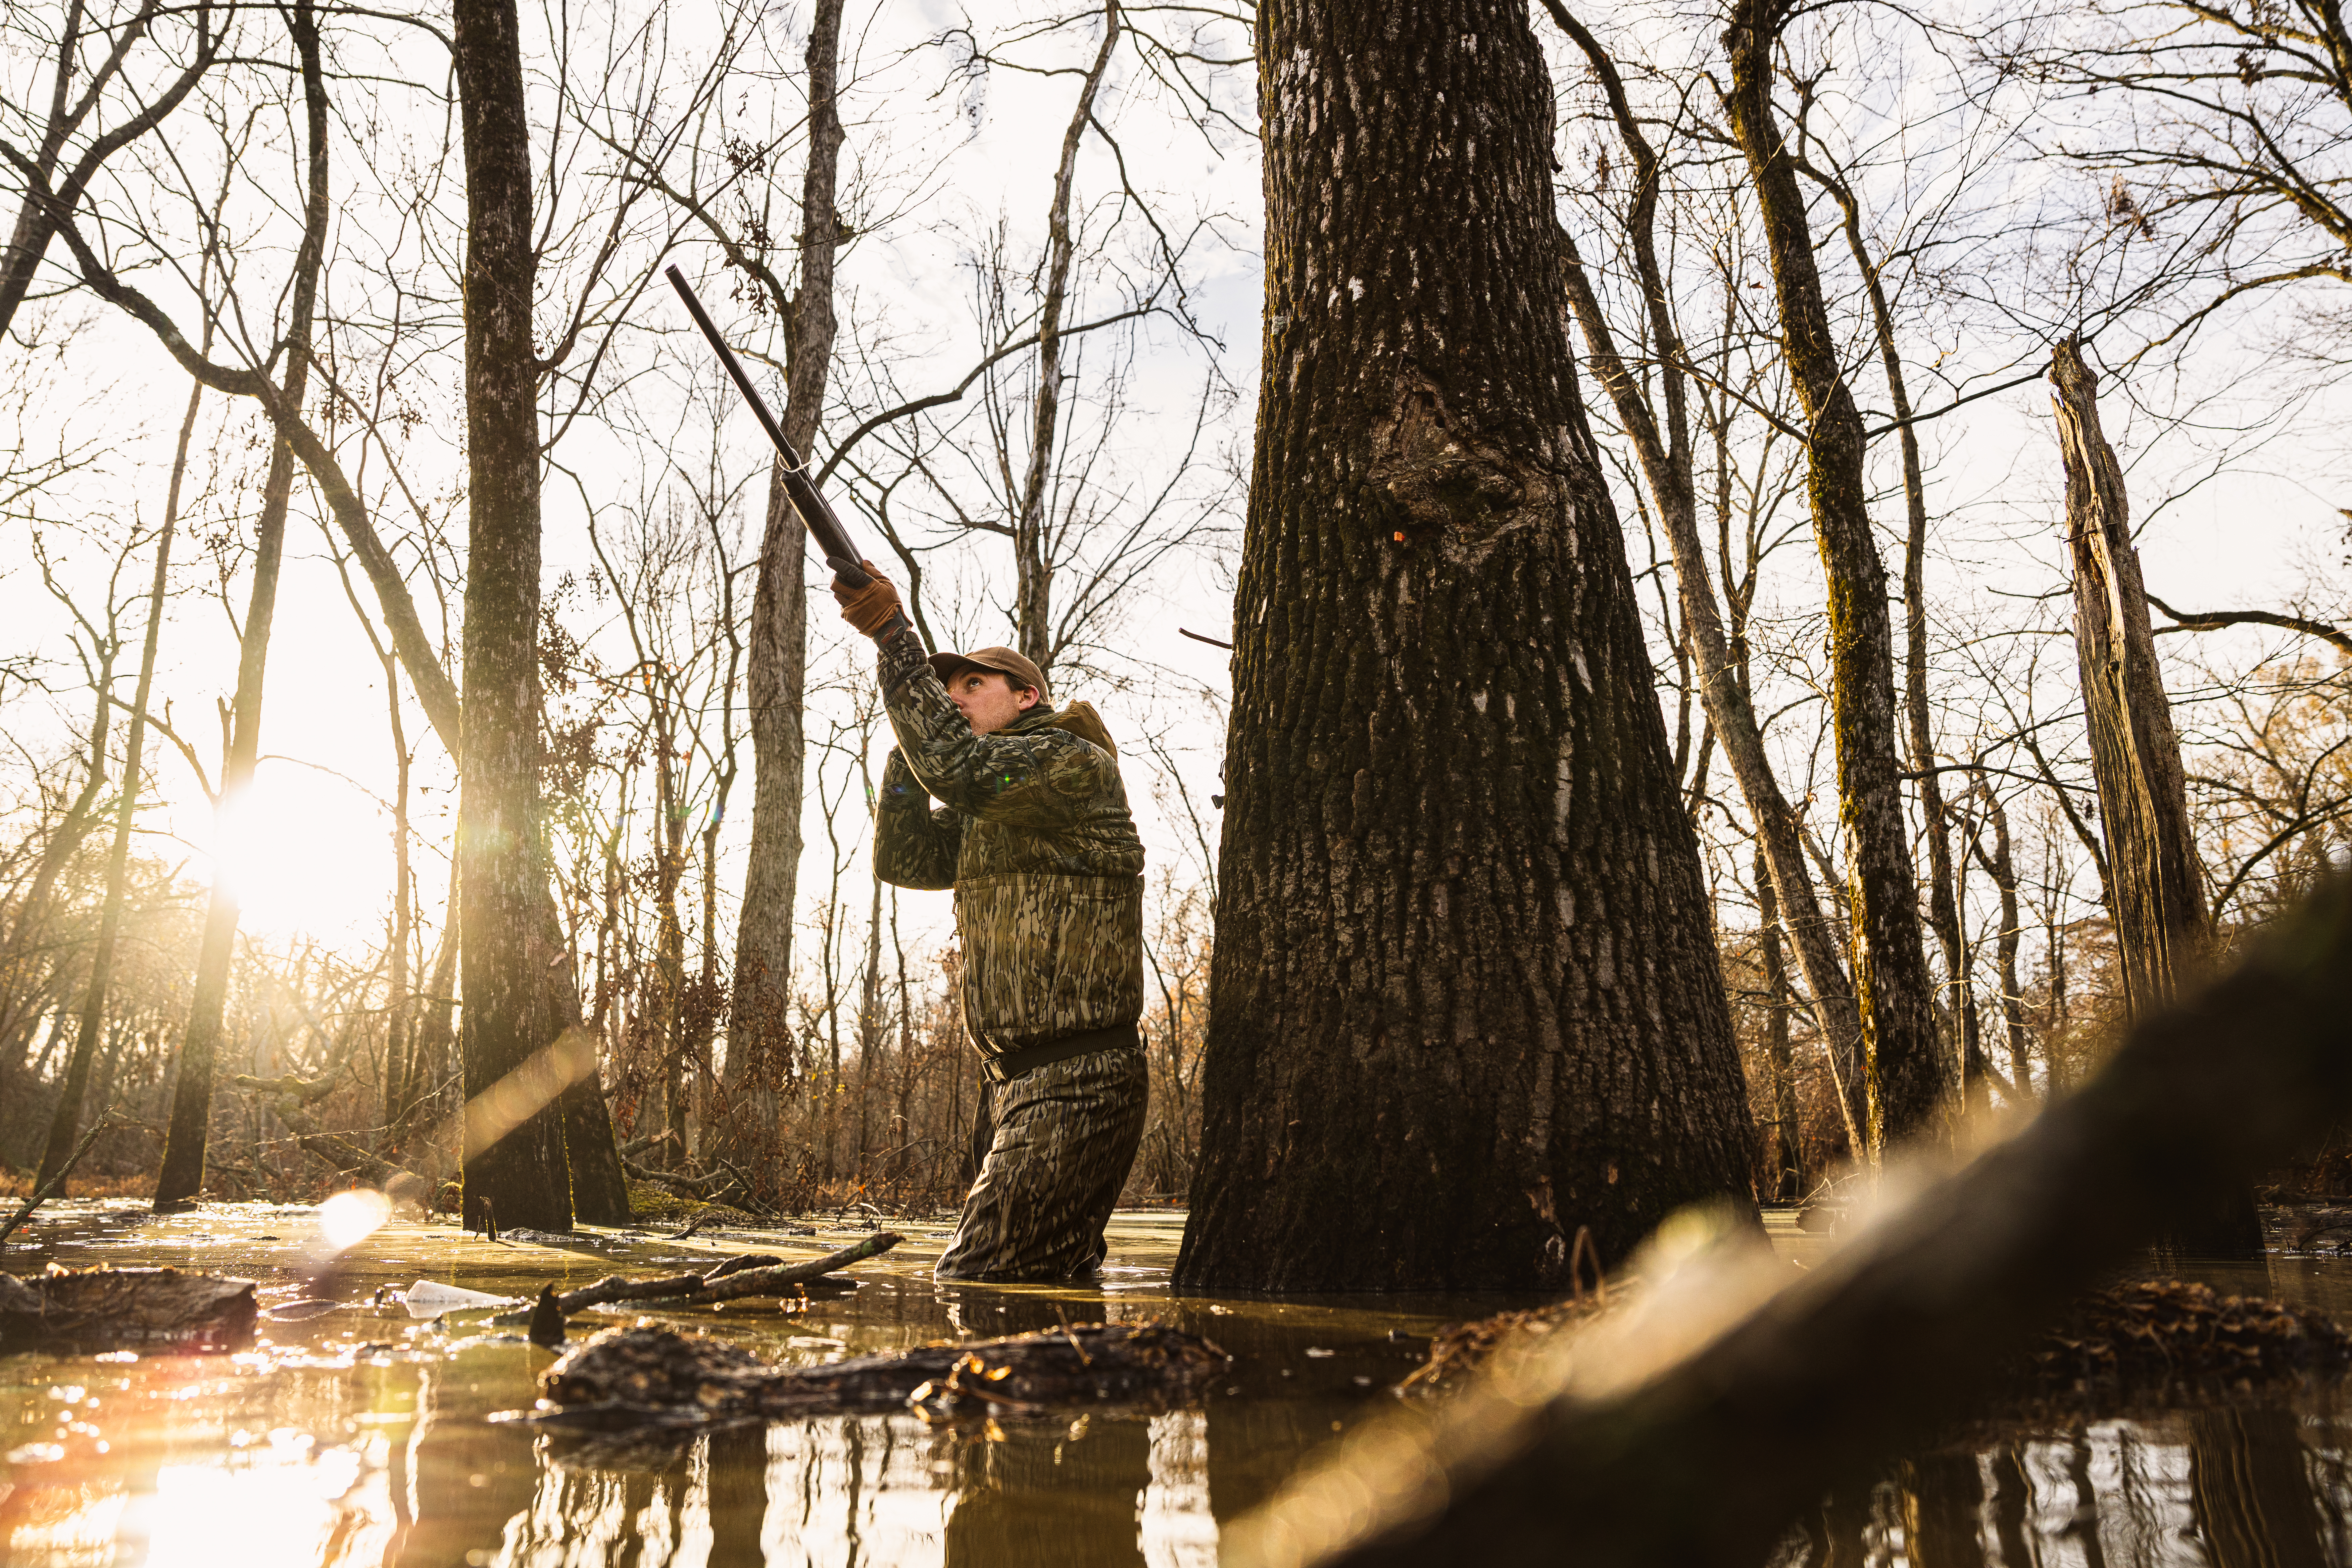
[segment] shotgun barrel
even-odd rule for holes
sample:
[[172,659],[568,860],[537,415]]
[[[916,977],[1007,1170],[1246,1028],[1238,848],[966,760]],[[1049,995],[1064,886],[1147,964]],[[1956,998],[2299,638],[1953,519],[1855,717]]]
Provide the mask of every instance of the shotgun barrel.
[[[815,487],[806,468],[737,357],[717,328],[677,265],[670,265],[665,272],[695,322],[713,349],[782,458],[785,494],[837,579],[851,589],[866,586],[870,580],[860,565],[862,557],[837,517]],[[908,626],[902,612],[884,632]]]

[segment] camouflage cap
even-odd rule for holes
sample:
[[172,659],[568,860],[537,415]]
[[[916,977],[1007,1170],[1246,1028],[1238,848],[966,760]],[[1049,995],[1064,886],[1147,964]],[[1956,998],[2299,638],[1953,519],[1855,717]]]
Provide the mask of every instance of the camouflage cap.
[[972,668],[1004,674],[1011,679],[1016,691],[1024,687],[1034,689],[1043,701],[1051,698],[1045,676],[1037,665],[1015,650],[1005,647],[989,647],[967,652],[941,652],[929,655],[928,662],[944,683],[961,669]]

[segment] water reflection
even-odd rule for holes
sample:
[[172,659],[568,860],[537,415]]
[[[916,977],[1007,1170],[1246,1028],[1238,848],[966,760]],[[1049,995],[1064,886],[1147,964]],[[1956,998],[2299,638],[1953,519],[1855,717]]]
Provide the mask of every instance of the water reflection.
[[2020,1568],[2077,1564],[2084,1568],[2316,1568],[2352,1562],[2346,1465],[2352,1436],[2335,1395],[2315,1392],[2295,1400],[2147,1413],[2130,1420],[2084,1422],[2004,1440],[1945,1448],[1894,1465],[1869,1484],[1835,1489],[1810,1512],[1774,1561],[1787,1568],[1907,1564],[1919,1568]]
[[[1116,1269],[1091,1289],[935,1287],[922,1247],[891,1258],[854,1297],[789,1314],[764,1307],[677,1316],[789,1363],[1090,1321],[1160,1317],[1221,1341],[1238,1359],[1201,1408],[937,1426],[911,1415],[805,1421],[625,1443],[591,1443],[485,1422],[488,1412],[527,1405],[550,1356],[480,1323],[417,1324],[396,1304],[369,1305],[377,1286],[425,1278],[502,1295],[709,1255],[674,1237],[612,1235],[571,1249],[499,1247],[395,1224],[362,1240],[322,1285],[296,1215],[257,1208],[205,1211],[172,1227],[129,1221],[53,1239],[58,1256],[203,1263],[351,1305],[317,1321],[270,1325],[272,1339],[241,1358],[14,1358],[0,1364],[0,1566],[233,1563],[414,1568],[751,1568],[755,1564],[1202,1568],[1215,1562],[1219,1527],[1265,1500],[1303,1460],[1355,1423],[1395,1408],[1385,1390],[1412,1366],[1427,1330],[1478,1303],[1434,1300],[1245,1302],[1171,1299],[1164,1284],[1177,1219],[1126,1216],[1114,1228]],[[2352,1562],[2352,1415],[2330,1395],[2287,1402],[2014,1425],[1914,1455],[1827,1493],[1772,1557],[1775,1566],[2301,1568]],[[2352,1317],[2352,1264],[2300,1281],[2303,1297]]]

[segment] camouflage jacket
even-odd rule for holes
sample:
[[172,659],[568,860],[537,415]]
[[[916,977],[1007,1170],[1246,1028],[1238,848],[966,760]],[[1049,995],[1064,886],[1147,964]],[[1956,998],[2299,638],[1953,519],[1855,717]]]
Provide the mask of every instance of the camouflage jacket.
[[1144,858],[1108,733],[1084,703],[1055,712],[1039,704],[1001,732],[977,737],[953,705],[911,633],[904,632],[878,650],[887,710],[898,744],[888,759],[877,811],[876,867],[882,879],[908,889],[954,889],[957,926],[963,956],[962,1002],[967,1028],[991,1057],[1085,1031],[1135,1022],[1142,1008],[1141,872]]

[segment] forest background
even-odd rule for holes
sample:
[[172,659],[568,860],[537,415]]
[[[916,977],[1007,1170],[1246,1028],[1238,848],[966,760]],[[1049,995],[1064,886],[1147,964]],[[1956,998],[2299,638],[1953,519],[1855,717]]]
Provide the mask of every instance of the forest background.
[[[808,594],[796,834],[754,846],[751,716],[770,458],[658,276],[673,261],[813,423],[833,502],[910,595],[932,647],[1013,640],[1105,713],[1150,852],[1147,1043],[1155,1115],[1129,1196],[1179,1202],[1189,1190],[1204,1028],[1227,689],[1223,654],[1245,494],[1262,310],[1256,84],[1246,10],[923,5],[527,9],[545,522],[547,855],[580,1006],[634,1177],[748,1206],[952,1204],[969,1175],[981,1089],[953,1002],[952,925],[944,894],[899,894],[872,878],[869,793],[888,742],[861,643]],[[445,1168],[457,1103],[449,920],[456,764],[397,654],[387,569],[453,672],[467,571],[460,270],[467,235],[446,16],[293,5],[273,11],[59,1],[10,8],[1,175],[17,217],[0,308],[0,1159],[28,1173],[103,1110],[84,1184],[145,1194],[163,1154],[214,883],[243,904],[216,1047],[206,1185],[223,1195],[289,1197],[367,1172],[370,1161]],[[1943,1035],[1985,1103],[2024,1104],[2078,1076],[2121,1002],[2072,642],[2059,447],[2043,378],[2054,345],[2078,332],[2135,500],[2207,898],[2226,934],[2340,858],[2352,795],[2343,659],[2345,233],[2329,226],[2350,104],[2325,84],[2266,71],[2301,13],[2259,7],[2227,27],[2167,6],[1828,9],[1790,26],[1777,100],[1811,167],[1814,237],[1842,354],[1872,433],[1873,514],[1893,594],[1920,612],[1897,685],[1924,693],[1906,799],[1924,921],[1937,921],[1931,837],[1947,844],[1954,941],[1928,942]],[[1580,37],[1538,13],[1553,69],[1561,220],[1591,271],[1591,307],[1651,396],[1674,359],[1689,376],[1700,551],[1831,925],[1848,947],[1821,568],[1763,237],[1714,83],[1723,18],[1704,7],[1625,6],[1581,16],[1619,79],[1623,118]],[[1811,987],[1777,934],[1754,815],[1705,712],[1686,595],[1622,407],[1589,377],[1685,805],[1698,829],[1758,1134],[1760,1195],[1810,1192],[1850,1152]],[[139,289],[211,358],[308,382],[289,393],[349,483],[341,500],[282,458],[257,400],[193,386],[151,321],[121,308]],[[789,976],[755,1053],[744,1031],[745,889],[765,865],[761,932]],[[841,128],[833,217],[803,212],[828,43]],[[1632,233],[1651,192],[1677,354],[1662,353]],[[266,635],[266,701],[248,787],[230,709]],[[274,493],[285,527],[273,624],[252,615]],[[2309,175],[2304,195],[2232,184],[2231,168],[2277,161]],[[1885,373],[1898,367],[1918,438],[1916,506]],[[126,845],[110,962],[100,963],[116,844]],[[73,234],[26,239],[67,184]],[[373,561],[349,524],[362,514],[383,550]]]

